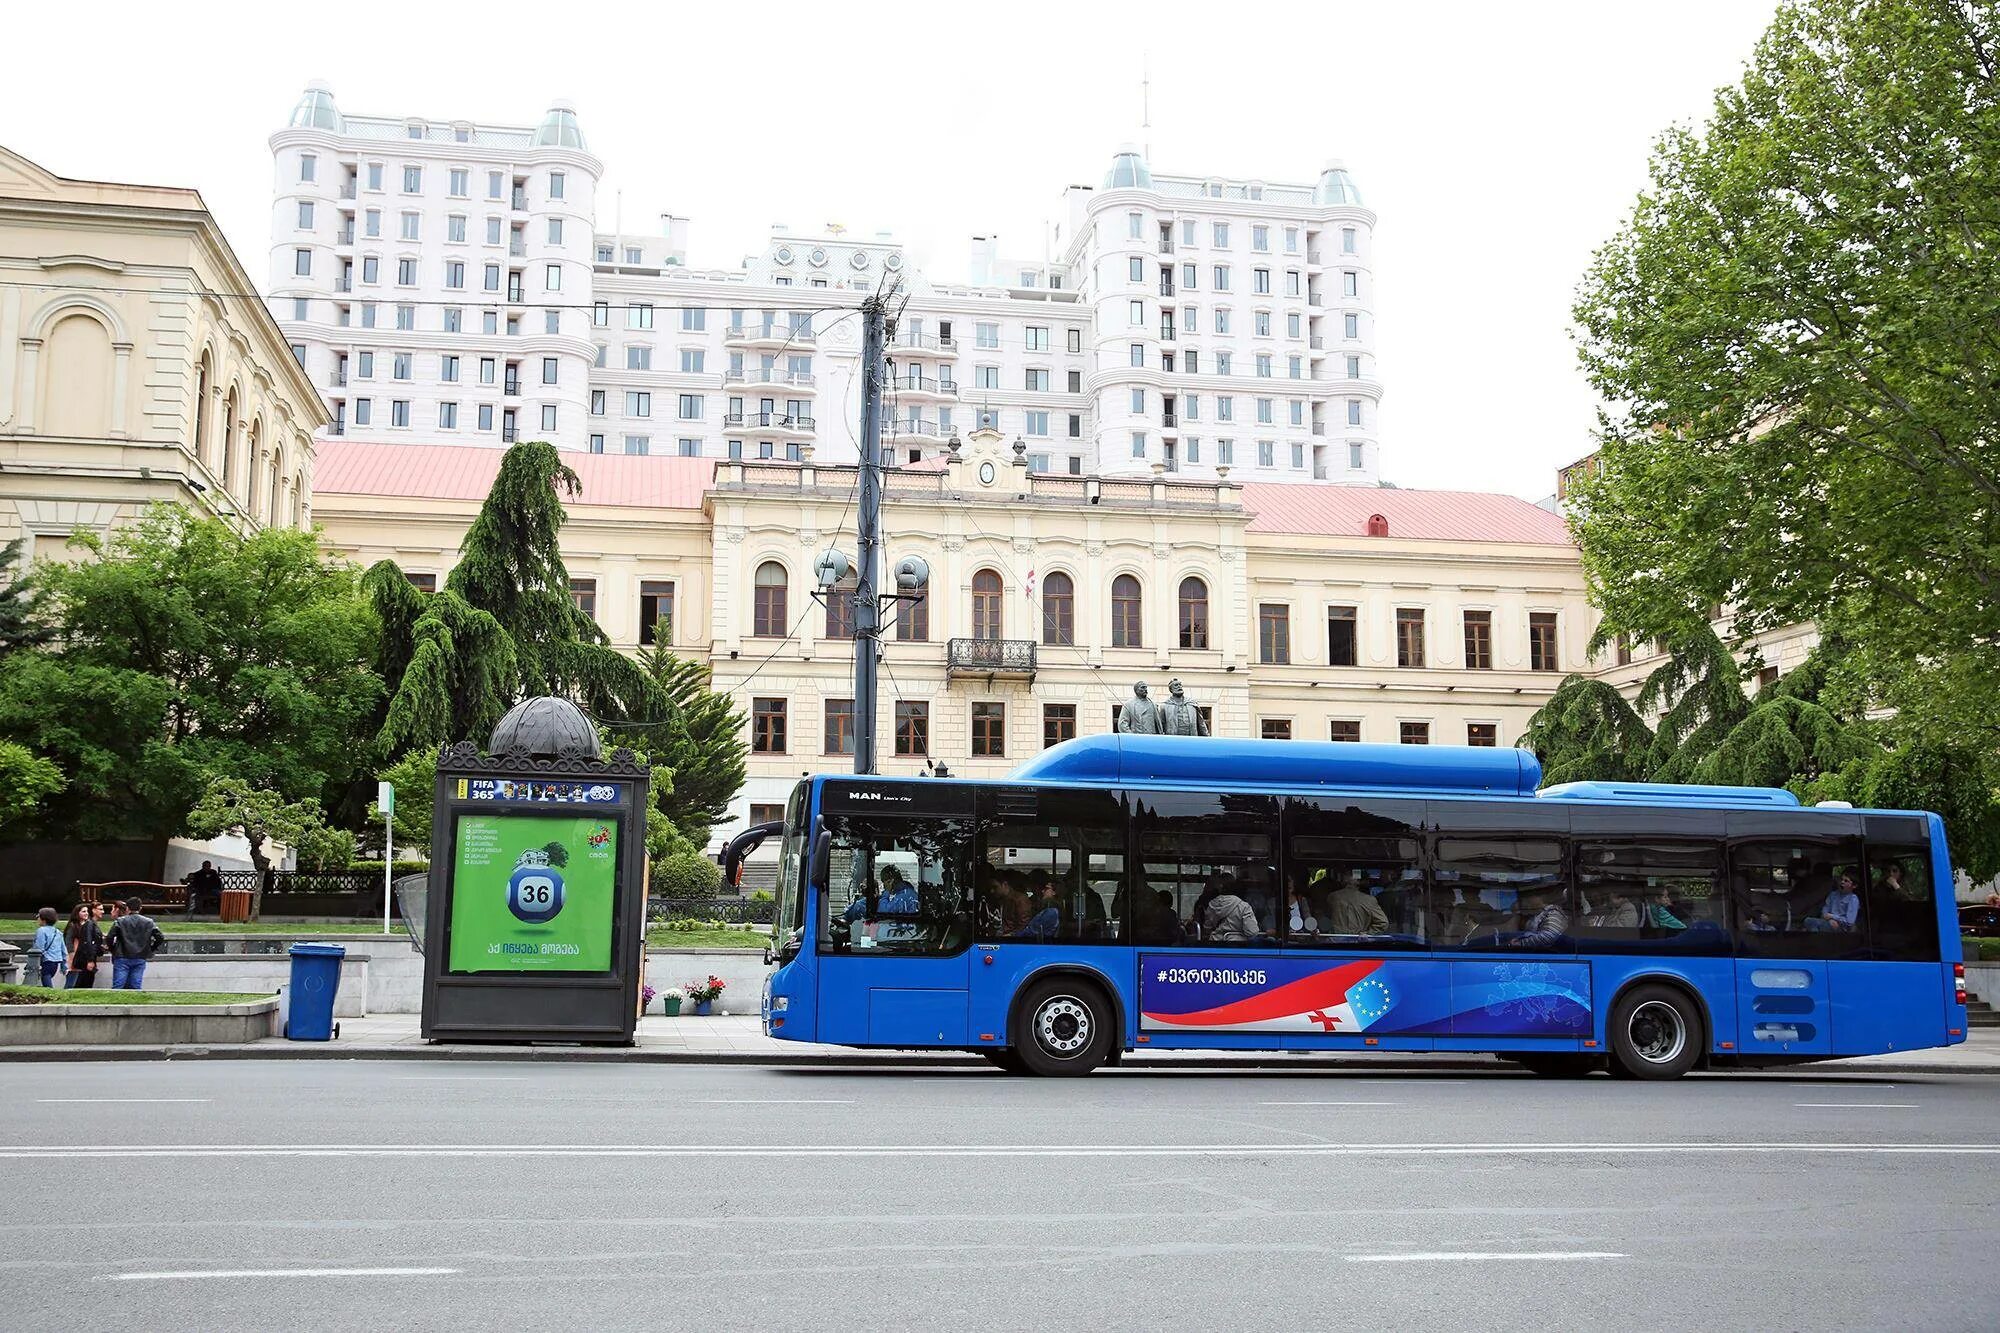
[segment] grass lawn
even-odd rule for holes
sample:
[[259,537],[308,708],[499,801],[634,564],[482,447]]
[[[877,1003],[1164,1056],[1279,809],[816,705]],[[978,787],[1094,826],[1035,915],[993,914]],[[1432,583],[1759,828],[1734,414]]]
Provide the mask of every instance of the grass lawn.
[[[153,917],[165,935],[206,934],[305,935],[381,934],[381,921],[341,921],[306,923],[217,923],[211,916],[194,922],[188,922],[176,914]],[[0,939],[32,939],[39,922],[28,918],[0,919]],[[401,920],[394,920],[390,934],[404,934]]]
[[674,931],[655,925],[647,930],[648,947],[677,949],[764,948],[771,940],[770,936],[755,930],[744,928],[729,928],[688,931]]
[[269,994],[148,991],[116,990],[101,988],[73,991],[18,985],[0,985],[0,1005],[42,1004],[138,1005],[189,1004],[232,1004],[269,999]]

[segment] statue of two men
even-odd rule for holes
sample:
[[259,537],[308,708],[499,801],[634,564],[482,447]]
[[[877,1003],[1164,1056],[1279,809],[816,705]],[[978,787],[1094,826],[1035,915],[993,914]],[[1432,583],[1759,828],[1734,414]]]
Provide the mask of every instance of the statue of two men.
[[1199,710],[1184,694],[1182,682],[1177,678],[1169,682],[1170,698],[1163,704],[1154,702],[1144,681],[1133,685],[1133,698],[1120,709],[1117,728],[1121,734],[1161,734],[1177,736],[1206,736],[1208,732]]

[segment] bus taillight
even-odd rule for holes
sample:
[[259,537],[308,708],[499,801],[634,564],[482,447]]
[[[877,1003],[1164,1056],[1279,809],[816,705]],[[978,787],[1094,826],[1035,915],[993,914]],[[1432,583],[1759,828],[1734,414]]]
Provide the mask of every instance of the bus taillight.
[[1963,1007],[1967,1002],[1967,992],[1965,968],[1964,963],[1954,963],[1955,1002]]

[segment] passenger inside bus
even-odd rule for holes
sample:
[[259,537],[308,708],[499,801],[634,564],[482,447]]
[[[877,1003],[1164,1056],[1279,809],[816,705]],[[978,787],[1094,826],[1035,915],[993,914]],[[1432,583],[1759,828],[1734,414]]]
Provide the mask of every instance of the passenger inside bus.
[[[1388,933],[1389,920],[1379,901],[1362,887],[1359,871],[1349,871],[1345,879],[1328,897],[1326,927],[1328,933],[1343,936],[1370,936]],[[1326,875],[1323,869],[1314,872],[1315,882]]]
[[1221,876],[1200,914],[1201,937],[1213,943],[1254,943],[1263,933],[1257,917],[1250,905],[1239,893],[1233,877]]

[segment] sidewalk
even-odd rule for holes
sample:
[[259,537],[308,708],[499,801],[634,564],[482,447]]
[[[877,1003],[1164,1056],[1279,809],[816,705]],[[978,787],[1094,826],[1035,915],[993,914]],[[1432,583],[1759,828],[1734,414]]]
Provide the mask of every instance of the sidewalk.
[[[0,1062],[159,1059],[390,1059],[567,1062],[725,1063],[876,1067],[888,1065],[985,1066],[981,1056],[957,1051],[868,1050],[776,1040],[765,1036],[756,1015],[643,1016],[632,1048],[563,1045],[429,1044],[420,1039],[417,1014],[342,1018],[337,1039],[325,1043],[267,1039],[241,1046],[121,1046],[0,1048]],[[1460,1052],[1425,1053],[1160,1051],[1128,1052],[1121,1064],[1127,1068],[1287,1068],[1493,1070],[1507,1067],[1498,1057]],[[1845,1059],[1798,1067],[1802,1071],[1853,1074],[2000,1074],[2000,1029],[1975,1029],[1966,1043],[1956,1047]]]

